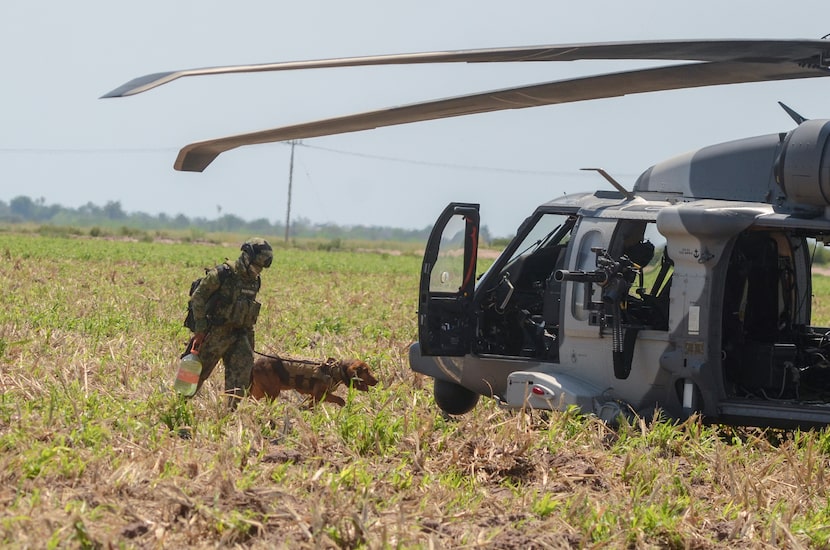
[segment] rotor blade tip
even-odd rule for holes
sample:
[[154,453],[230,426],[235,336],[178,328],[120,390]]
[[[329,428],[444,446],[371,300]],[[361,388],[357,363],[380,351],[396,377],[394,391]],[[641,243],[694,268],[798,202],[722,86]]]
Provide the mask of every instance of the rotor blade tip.
[[171,72],[164,72],[145,75],[134,79],[101,96],[101,98],[124,97],[140,93],[156,87],[176,79],[180,73],[173,71]]
[[174,164],[174,169],[178,171],[193,172],[203,172],[218,156],[219,152],[198,152],[192,149],[184,148],[180,152]]

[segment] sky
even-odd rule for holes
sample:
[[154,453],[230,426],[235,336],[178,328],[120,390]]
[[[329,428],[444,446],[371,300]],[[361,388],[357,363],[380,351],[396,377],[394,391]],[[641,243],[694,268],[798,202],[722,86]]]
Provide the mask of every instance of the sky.
[[[129,98],[99,99],[101,95],[138,76],[174,69],[428,51],[609,41],[727,38],[816,39],[830,33],[830,3],[825,0],[743,0],[562,2],[553,0],[422,0],[418,2],[375,0],[286,2],[275,0],[148,0],[130,3],[96,0],[4,0],[0,5],[0,49],[3,61],[0,116],[0,201],[22,195],[69,207],[118,201],[125,211],[212,218],[227,214],[284,223],[287,217],[290,145],[280,143],[245,147],[222,154],[202,173],[181,173],[172,168],[178,149],[192,142],[432,99],[645,66],[642,62],[590,62],[349,68],[186,78]],[[713,143],[791,129],[794,123],[775,102],[781,100],[808,118],[829,117],[830,78],[799,82],[747,84],[649,94],[462,117],[305,140],[295,148],[290,219],[301,217],[316,223],[423,228],[431,225],[449,201],[481,203],[482,222],[494,236],[510,236],[537,205],[566,193],[610,187],[600,176],[579,169],[600,166],[630,189],[639,174],[658,161]]]

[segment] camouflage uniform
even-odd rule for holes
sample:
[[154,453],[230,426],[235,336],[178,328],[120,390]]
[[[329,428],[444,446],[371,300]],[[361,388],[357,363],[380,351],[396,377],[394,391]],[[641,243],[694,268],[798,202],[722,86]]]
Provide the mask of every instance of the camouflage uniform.
[[234,408],[239,398],[243,396],[250,386],[255,340],[254,328],[261,305],[255,300],[261,284],[260,274],[262,268],[270,266],[273,255],[270,245],[262,239],[251,239],[242,246],[242,254],[233,264],[227,263],[210,270],[193,293],[191,301],[195,323],[193,340],[197,344],[198,352],[203,367],[198,386],[199,389],[222,359],[225,370],[225,391],[229,396],[229,404]]

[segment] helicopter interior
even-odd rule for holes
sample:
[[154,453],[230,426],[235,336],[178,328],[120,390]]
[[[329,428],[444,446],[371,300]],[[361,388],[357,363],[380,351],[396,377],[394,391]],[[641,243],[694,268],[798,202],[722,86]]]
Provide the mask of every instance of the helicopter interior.
[[722,321],[722,362],[725,388],[728,396],[738,398],[824,403],[830,400],[830,328],[810,326],[812,298],[811,261],[808,239],[774,230],[744,232],[736,240],[730,258],[724,291]]

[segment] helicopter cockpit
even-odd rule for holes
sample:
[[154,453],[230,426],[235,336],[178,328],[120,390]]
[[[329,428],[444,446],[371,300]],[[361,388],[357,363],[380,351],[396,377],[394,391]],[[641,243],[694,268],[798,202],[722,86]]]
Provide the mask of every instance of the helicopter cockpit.
[[523,227],[526,231],[523,238],[515,241],[512,252],[503,254],[505,261],[496,263],[481,279],[477,308],[480,312],[473,348],[474,353],[538,358],[542,360],[556,361],[558,357],[558,344],[560,285],[553,280],[553,272],[564,264],[568,242],[577,218],[566,213],[543,213],[529,219]]

